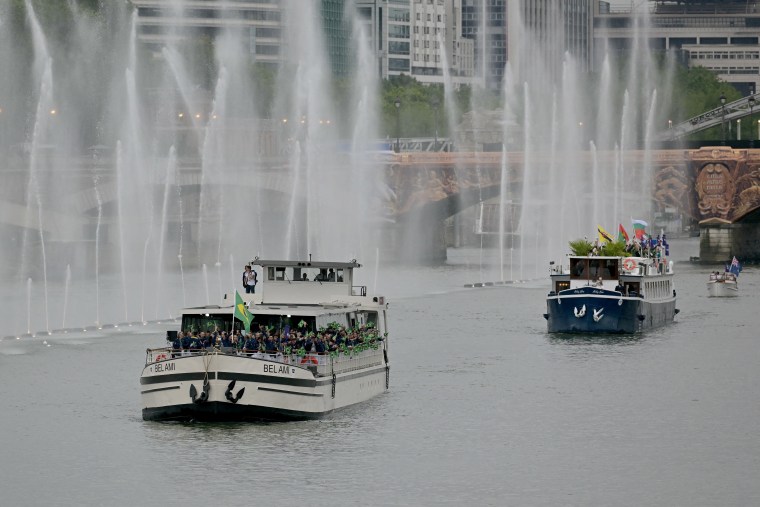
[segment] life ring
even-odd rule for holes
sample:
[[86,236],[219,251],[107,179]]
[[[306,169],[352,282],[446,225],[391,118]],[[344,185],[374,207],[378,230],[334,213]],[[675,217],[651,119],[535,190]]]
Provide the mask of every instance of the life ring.
[[622,264],[624,269],[627,271],[632,271],[636,269],[637,267],[637,263],[634,259],[629,257],[624,259]]
[[158,354],[155,358],[154,362],[162,361],[167,359],[167,355],[162,353],[163,354]]
[[318,361],[316,357],[312,356],[304,356],[301,360],[301,364],[318,364]]

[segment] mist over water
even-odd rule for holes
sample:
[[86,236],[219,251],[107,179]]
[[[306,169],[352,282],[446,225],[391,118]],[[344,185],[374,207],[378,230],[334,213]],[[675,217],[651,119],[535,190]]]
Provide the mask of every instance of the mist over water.
[[[33,280],[31,297],[38,311],[31,332],[55,329],[58,314],[71,326],[148,321],[174,315],[183,304],[216,303],[237,284],[237,272],[252,258],[359,260],[386,269],[384,227],[388,227],[387,202],[395,197],[384,179],[386,164],[371,155],[381,137],[380,84],[362,23],[355,23],[351,34],[356,70],[345,93],[336,97],[316,4],[286,1],[285,63],[276,72],[252,66],[247,34],[233,28],[220,32],[212,44],[173,36],[163,47],[152,49],[138,41],[135,11],[123,3],[105,5],[99,16],[72,6],[70,31],[55,30],[26,3],[21,23],[5,22],[14,11],[0,8],[0,66],[13,72],[3,74],[0,87],[2,143],[9,180],[2,197],[11,210],[1,228],[0,259],[8,286],[24,288],[28,277]],[[668,97],[669,66],[656,63],[639,41],[626,64],[617,53],[605,53],[600,73],[591,74],[568,52],[553,66],[552,52],[527,28],[515,39],[525,41],[507,67],[499,95],[504,107],[494,111],[493,91],[473,86],[469,107],[474,113],[474,147],[479,151],[487,141],[480,129],[500,129],[496,136],[504,146],[501,162],[498,243],[482,243],[485,249],[496,246],[497,253],[480,250],[477,281],[543,277],[547,263],[564,255],[568,240],[595,234],[597,223],[612,231],[632,218],[650,218],[651,157],[644,155],[645,164],[631,165],[625,155],[631,148],[649,147],[656,130],[658,101]],[[447,71],[437,113],[455,135],[459,118],[454,79]],[[427,247],[418,240],[425,224],[410,219],[394,248],[402,260]],[[28,332],[23,303],[13,298],[2,310],[6,325],[0,336]],[[274,96],[265,96],[261,80],[268,76],[276,82]],[[174,16],[187,16],[185,3],[178,0],[169,4]],[[370,284],[384,277],[360,273],[358,283]],[[483,171],[477,167],[474,181],[484,182]],[[512,154],[521,154],[522,163],[510,164]],[[471,178],[457,167],[457,178]],[[207,54],[212,65],[199,65]]]
[[[285,1],[289,29],[284,35],[288,63],[272,74],[277,81],[276,95],[268,100],[257,94],[257,80],[270,71],[252,67],[248,34],[230,27],[207,46],[176,36],[155,52],[137,40],[136,13],[125,4],[104,7],[99,17],[72,4],[70,31],[46,30],[28,0],[22,9],[0,8],[0,40],[7,49],[19,38],[19,51],[0,50],[0,65],[9,70],[0,82],[2,149],[9,159],[3,170],[14,176],[2,198],[12,202],[13,217],[3,222],[0,260],[4,261],[3,277],[12,285],[24,286],[32,278],[31,298],[38,303],[34,326],[45,332],[58,325],[46,321],[66,308],[64,321],[73,326],[158,319],[177,313],[178,302],[202,294],[213,304],[233,288],[243,265],[255,256],[292,259],[368,260],[378,252],[376,225],[383,194],[382,167],[365,156],[377,138],[379,80],[360,23],[353,34],[357,72],[344,105],[334,103],[329,63],[315,4]],[[0,335],[29,332],[22,305],[12,301],[5,309],[7,325]],[[79,287],[90,293],[85,301],[56,297]],[[197,65],[209,47],[213,53],[211,69]],[[184,1],[169,5],[175,17],[186,16]],[[8,23],[6,19],[21,12],[23,19]],[[24,126],[11,133],[8,125]],[[241,266],[227,265],[236,258]]]

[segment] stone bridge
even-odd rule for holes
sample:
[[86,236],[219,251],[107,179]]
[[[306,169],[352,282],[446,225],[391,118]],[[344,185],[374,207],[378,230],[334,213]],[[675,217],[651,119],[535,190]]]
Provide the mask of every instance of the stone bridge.
[[[707,261],[723,261],[733,255],[747,260],[760,258],[760,150],[742,149],[721,146],[687,150],[661,150],[648,153],[633,150],[623,153],[624,165],[632,167],[651,162],[653,169],[652,197],[658,209],[675,208],[692,222],[699,224],[701,233],[700,257]],[[384,204],[386,216],[401,225],[410,220],[439,224],[429,230],[442,230],[443,220],[481,202],[499,195],[503,162],[501,153],[465,152],[412,152],[383,155],[384,179],[392,197]],[[83,231],[93,222],[94,210],[115,200],[117,196],[113,169],[104,161],[99,167],[84,167],[71,173],[79,175],[80,182],[69,189],[57,189],[59,210],[50,212],[40,221],[52,237],[63,241],[84,239],[72,237],[72,231]],[[22,170],[7,178],[4,191],[0,197],[0,225],[35,228],[38,221],[28,222],[22,197],[28,194],[25,187],[28,178]],[[283,161],[271,160],[266,169],[239,179],[242,185],[255,186],[265,191],[286,194],[292,191],[294,174]],[[507,189],[513,201],[519,201],[522,185],[524,153],[511,151],[507,156]],[[200,173],[194,161],[182,161],[178,184],[188,188],[189,194],[200,187]],[[551,164],[549,155],[531,154],[531,165],[538,171]],[[598,152],[595,159],[602,165],[611,166],[618,153]],[[579,154],[583,166],[593,164],[592,155],[588,152]],[[93,184],[92,173],[100,174],[97,192]],[[433,233],[429,241],[438,242],[442,240],[439,233]],[[241,174],[250,169],[241,168]]]

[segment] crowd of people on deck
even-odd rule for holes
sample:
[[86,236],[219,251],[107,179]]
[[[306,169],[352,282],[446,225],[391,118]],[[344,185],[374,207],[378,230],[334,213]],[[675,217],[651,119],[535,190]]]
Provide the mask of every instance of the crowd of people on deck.
[[661,259],[669,255],[669,245],[664,233],[662,236],[652,237],[633,238],[633,240],[626,244],[626,252],[633,256]]
[[371,348],[376,349],[383,338],[372,324],[349,328],[332,322],[327,328],[320,328],[317,332],[307,330],[303,320],[295,330],[287,326],[283,330],[254,324],[250,332],[237,330],[233,332],[221,331],[179,331],[171,343],[173,357],[217,349],[223,352],[253,356],[265,354],[272,355],[299,355],[314,354],[321,355],[330,354],[334,356],[340,353],[348,354]]

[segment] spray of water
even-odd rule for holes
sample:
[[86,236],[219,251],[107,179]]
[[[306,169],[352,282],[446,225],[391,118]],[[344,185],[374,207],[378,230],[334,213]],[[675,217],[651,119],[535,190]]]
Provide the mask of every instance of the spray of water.
[[207,265],[203,262],[202,268],[203,278],[205,290],[206,298],[206,304],[208,305],[210,304],[210,300],[209,283],[208,278]]
[[62,322],[61,327],[64,328],[66,327],[66,321],[68,306],[69,295],[71,280],[71,269],[70,264],[67,264],[66,271],[65,279],[64,296],[64,301],[62,315]]
[[31,318],[32,310],[31,306],[32,292],[32,278],[28,278],[27,281],[27,334],[31,334]]
[[97,204],[97,218],[95,234],[95,261],[94,265],[95,287],[95,297],[96,303],[95,322],[96,326],[101,326],[100,311],[100,236],[103,208],[103,203],[98,184],[98,178],[96,175],[93,179]]
[[174,183],[177,169],[177,160],[175,147],[173,145],[170,149],[164,184],[163,200],[160,226],[159,245],[157,263],[156,294],[155,319],[159,319],[159,307],[162,301],[162,294],[164,267],[165,262],[164,253],[168,225],[167,220],[170,196],[170,191]]
[[124,321],[128,321],[127,279],[125,253],[126,244],[124,228],[125,216],[123,207],[126,200],[123,191],[126,187],[124,171],[123,156],[121,141],[117,141],[116,156],[117,186],[117,210],[119,241],[119,257],[121,277],[122,294],[124,309]]
[[233,295],[236,289],[235,268],[234,259],[232,254],[229,255],[230,277],[230,290],[229,294]]

